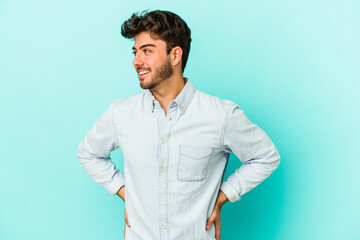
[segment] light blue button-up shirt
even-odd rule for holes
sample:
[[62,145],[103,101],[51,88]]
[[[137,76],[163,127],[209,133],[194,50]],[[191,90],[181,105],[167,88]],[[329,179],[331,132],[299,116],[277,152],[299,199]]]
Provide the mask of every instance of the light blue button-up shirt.
[[[103,185],[113,196],[125,184],[125,201],[130,227],[126,229],[126,240],[140,239],[145,240],[151,239],[172,240],[184,239],[191,240],[215,240],[214,224],[209,231],[205,229],[207,220],[211,214],[220,188],[225,193],[231,202],[238,201],[240,197],[266,179],[279,165],[279,154],[272,142],[260,128],[249,121],[236,104],[230,101],[211,96],[195,89],[190,80],[185,79],[186,83],[182,91],[170,104],[167,115],[149,90],[143,92],[130,98],[115,100],[87,134],[79,146],[78,159],[85,169],[95,181]],[[234,154],[244,163],[225,182],[223,178],[230,152]],[[110,152],[120,147],[124,156],[124,174],[115,168],[110,158]]]

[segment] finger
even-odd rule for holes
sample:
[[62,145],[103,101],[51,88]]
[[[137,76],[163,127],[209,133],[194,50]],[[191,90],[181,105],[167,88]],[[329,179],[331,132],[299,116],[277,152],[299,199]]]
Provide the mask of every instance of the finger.
[[124,212],[125,220],[125,224],[128,225],[128,218],[126,210]]
[[206,230],[209,230],[210,229],[212,224],[214,221],[216,217],[216,216],[213,212],[212,214],[208,220],[207,221],[206,226]]
[[126,237],[126,224],[124,227],[124,240]]
[[214,226],[215,224],[215,234],[216,240],[220,240],[220,228],[221,224],[220,221],[215,221]]
[[127,211],[125,209],[124,213],[125,217],[125,223],[129,228],[130,226],[130,224],[129,224]]

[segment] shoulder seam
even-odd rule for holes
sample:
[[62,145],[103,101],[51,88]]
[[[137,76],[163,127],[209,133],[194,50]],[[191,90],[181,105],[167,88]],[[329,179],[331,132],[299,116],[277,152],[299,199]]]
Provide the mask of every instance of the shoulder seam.
[[222,127],[220,139],[220,147],[221,151],[224,151],[224,138],[225,130],[227,123],[229,119],[230,111],[238,106],[236,104],[232,102],[232,104],[229,104],[227,108],[224,120]]

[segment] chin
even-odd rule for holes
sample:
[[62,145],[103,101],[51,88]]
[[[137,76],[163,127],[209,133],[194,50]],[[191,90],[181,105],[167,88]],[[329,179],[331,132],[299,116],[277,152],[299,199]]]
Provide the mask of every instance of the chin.
[[142,81],[140,81],[140,87],[144,89],[150,89],[151,87],[151,83],[145,83]]

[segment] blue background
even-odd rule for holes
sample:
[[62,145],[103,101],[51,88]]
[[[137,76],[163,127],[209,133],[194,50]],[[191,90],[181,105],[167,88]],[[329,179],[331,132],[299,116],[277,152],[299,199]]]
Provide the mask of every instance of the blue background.
[[[113,196],[89,177],[76,158],[78,144],[114,99],[131,96],[141,91],[136,74],[132,66],[131,41],[121,38],[120,24],[136,11],[160,9],[174,11],[187,22],[192,31],[192,48],[185,73],[199,90],[237,102],[251,120],[267,132],[281,154],[282,161],[278,169],[265,181],[235,204],[227,203],[222,210],[222,239],[280,240],[343,239],[351,240],[360,239],[360,169],[359,149],[360,119],[360,2],[346,0],[322,1],[318,0],[290,1],[211,1],[207,0],[191,1],[134,1],[46,1],[0,0],[0,160],[0,238],[6,240],[22,239],[51,240],[69,239],[123,239],[124,207],[122,199]],[[122,169],[122,153],[118,150],[111,154],[117,167]],[[235,157],[231,156],[227,175],[241,164]]]

